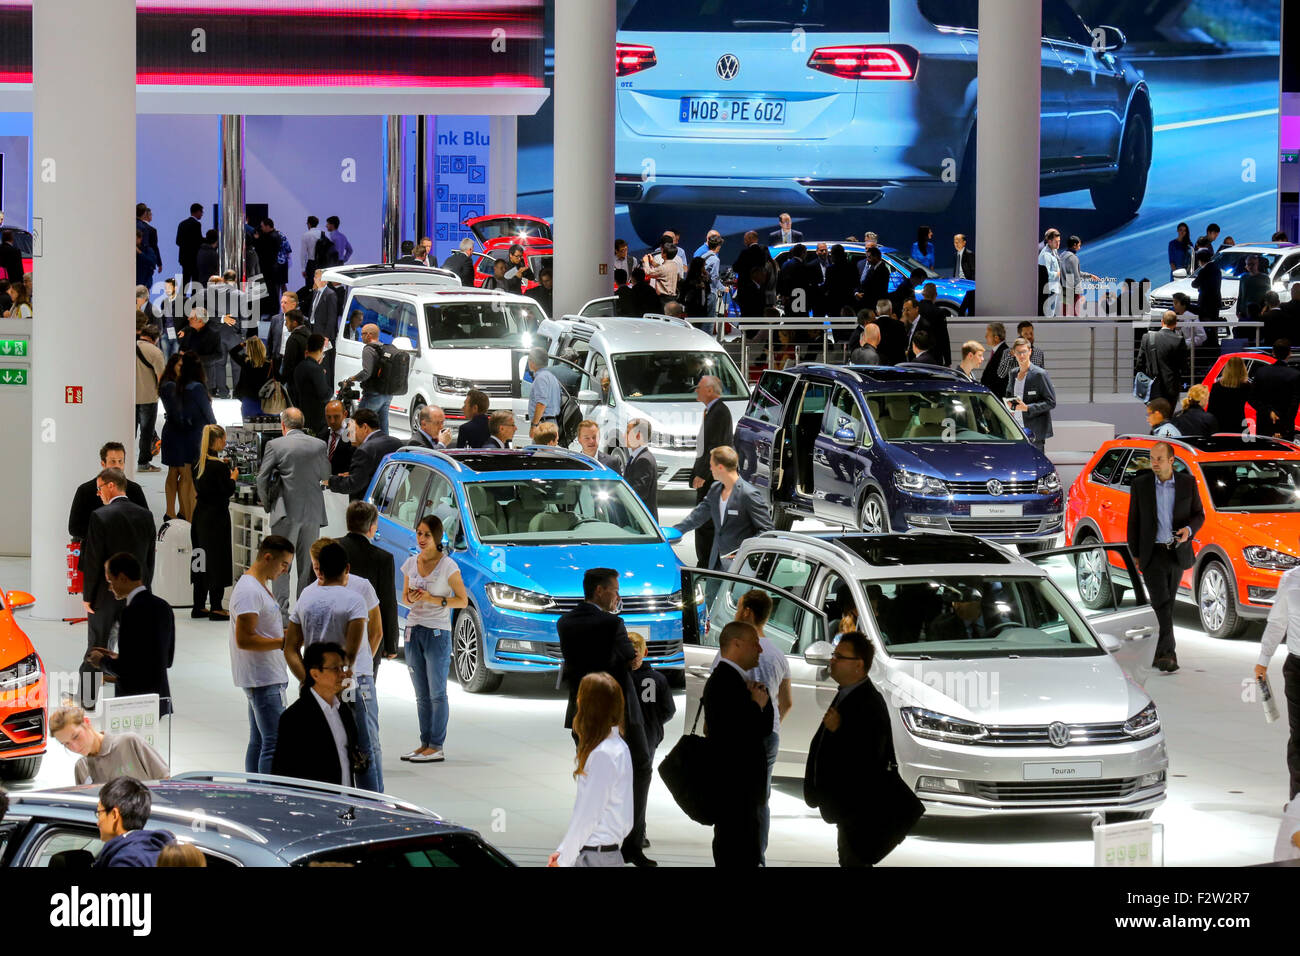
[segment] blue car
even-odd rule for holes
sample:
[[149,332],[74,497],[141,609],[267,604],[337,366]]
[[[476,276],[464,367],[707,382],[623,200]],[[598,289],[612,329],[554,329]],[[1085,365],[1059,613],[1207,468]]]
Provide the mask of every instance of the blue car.
[[[952,317],[956,317],[966,296],[975,291],[975,281],[944,276],[914,259],[908,254],[894,248],[877,244],[890,273],[889,291],[893,292],[916,268],[926,272],[926,282],[935,284],[937,293],[936,305]],[[861,242],[822,240],[830,247],[838,243],[844,248],[849,259],[860,272],[866,257],[865,244]],[[794,244],[776,244],[769,247],[769,252],[779,265],[787,260]],[[818,240],[801,242],[806,247],[808,260],[815,258]],[[915,296],[919,302],[921,296],[921,287],[917,286]]]
[[[448,546],[469,595],[469,607],[453,613],[453,668],[462,686],[472,693],[497,689],[505,673],[555,673],[561,662],[556,619],[583,600],[582,577],[588,568],[609,567],[621,572],[622,617],[630,633],[639,631],[646,640],[650,666],[680,672],[684,669],[680,564],[669,542],[680,538],[680,532],[660,528],[635,492],[616,472],[578,454],[554,448],[529,447],[524,449],[435,451],[413,448],[399,450],[385,458],[366,495],[379,511],[379,528],[374,541],[394,556],[399,596],[403,585],[400,565],[418,550],[415,527],[422,516],[433,513],[442,520]],[[669,675],[680,684],[683,674]]]
[[888,367],[803,364],[763,374],[734,433],[743,478],[767,494],[775,527],[786,531],[798,517],[812,517],[868,532],[953,531],[1022,544],[1025,550],[1034,550],[1063,531],[1064,503],[1060,478],[1044,454],[1034,446],[998,397],[985,387],[944,369],[915,366]]

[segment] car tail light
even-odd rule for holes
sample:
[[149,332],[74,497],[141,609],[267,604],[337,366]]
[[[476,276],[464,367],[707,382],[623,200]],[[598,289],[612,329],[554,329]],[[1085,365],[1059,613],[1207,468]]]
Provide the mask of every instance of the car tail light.
[[616,76],[620,77],[633,74],[657,65],[657,58],[653,47],[639,44],[617,43],[616,48]]
[[845,79],[862,80],[913,80],[915,76],[918,56],[915,49],[904,45],[874,46],[846,45],[814,49],[807,63],[808,67]]

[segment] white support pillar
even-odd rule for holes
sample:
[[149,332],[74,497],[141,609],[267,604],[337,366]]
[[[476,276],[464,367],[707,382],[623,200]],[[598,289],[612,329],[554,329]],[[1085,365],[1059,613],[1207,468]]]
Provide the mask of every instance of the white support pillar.
[[614,164],[614,61],[616,5],[608,0],[567,0],[556,5],[554,157],[555,315],[574,313],[589,299],[610,294],[612,287]]
[[[32,523],[31,578],[37,617],[57,619],[80,611],[80,599],[66,594],[67,517],[75,488],[97,472],[99,445],[112,438],[128,448],[128,471],[134,471],[135,360],[131,321],[134,280],[134,233],[130,212],[136,196],[136,0],[43,0],[33,5],[34,211],[43,221],[43,254],[35,273],[32,361]],[[85,255],[86,222],[96,223],[99,231],[94,255]]]
[[489,180],[488,213],[512,213],[518,210],[517,179],[518,157],[517,115],[490,116],[489,135]]
[[979,21],[975,251],[978,258],[977,310],[983,316],[1031,317],[1037,314],[1037,244],[1040,186],[1041,66],[1041,0],[979,0]]

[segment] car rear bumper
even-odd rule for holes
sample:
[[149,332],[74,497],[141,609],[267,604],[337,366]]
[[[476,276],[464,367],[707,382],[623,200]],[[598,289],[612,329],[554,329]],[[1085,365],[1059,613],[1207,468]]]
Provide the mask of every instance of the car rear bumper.
[[616,176],[615,199],[617,203],[713,207],[742,206],[746,208],[789,208],[808,211],[817,209],[866,206],[887,211],[937,212],[946,209],[955,195],[956,185],[928,176],[911,179],[885,179],[845,177],[775,176],[729,176],[724,178],[656,173],[654,181],[642,181],[640,175]]

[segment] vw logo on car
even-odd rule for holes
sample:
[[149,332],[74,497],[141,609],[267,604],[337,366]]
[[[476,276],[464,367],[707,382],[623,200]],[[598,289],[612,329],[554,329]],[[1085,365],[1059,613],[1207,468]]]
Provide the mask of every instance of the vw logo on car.
[[720,79],[728,81],[732,80],[738,75],[740,64],[739,58],[732,54],[728,53],[721,56],[716,62],[715,69],[717,74]]
[[1051,723],[1048,728],[1048,733],[1049,743],[1053,746],[1059,748],[1065,747],[1070,743],[1071,735],[1069,727],[1063,722],[1056,721]]
[[992,479],[987,482],[986,486],[989,493],[994,496],[1001,496],[1004,491],[1004,487],[1001,481],[997,479]]

